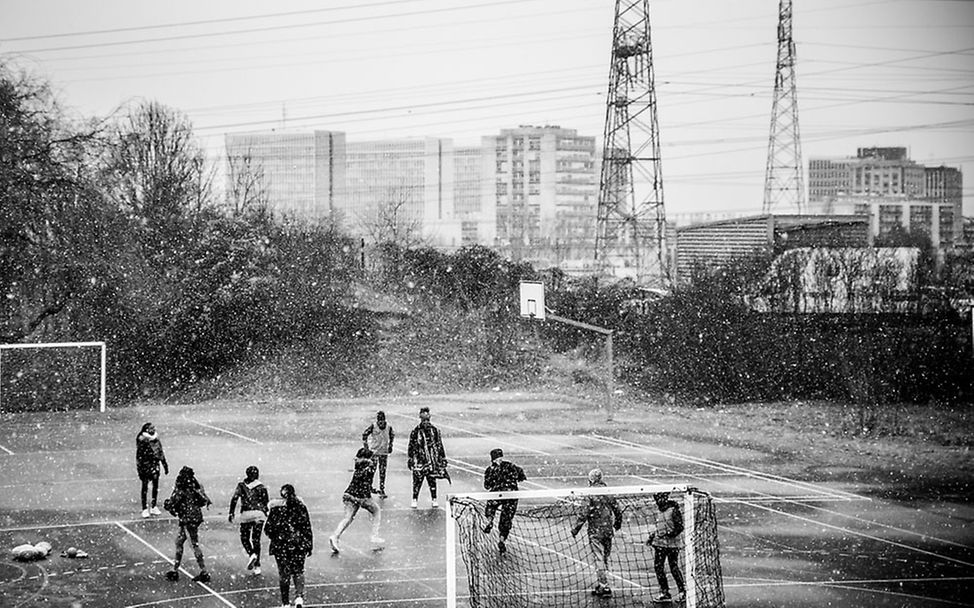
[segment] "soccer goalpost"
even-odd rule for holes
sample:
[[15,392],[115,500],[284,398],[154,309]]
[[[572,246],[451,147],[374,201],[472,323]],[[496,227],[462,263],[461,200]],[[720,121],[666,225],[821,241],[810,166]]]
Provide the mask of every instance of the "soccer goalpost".
[[[652,486],[596,487],[508,492],[481,492],[452,494],[448,496],[446,526],[447,608],[457,607],[457,551],[466,568],[470,608],[573,607],[607,605],[627,607],[660,605],[663,595],[654,565],[655,550],[648,542],[652,534],[665,528],[666,521],[652,496],[666,492],[682,512],[684,527],[678,550],[679,569],[685,581],[686,597],[677,597],[678,586],[667,563],[665,573],[674,602],[666,604],[691,608],[722,608],[725,603],[719,555],[716,516],[711,495],[685,485],[656,485]],[[609,605],[591,592],[597,579],[596,566],[604,568],[590,543],[586,524],[574,537],[571,532],[591,497],[613,501],[622,513],[622,527],[613,533],[605,578],[613,592]],[[505,551],[499,551],[496,520],[491,533],[485,533],[487,501],[518,499],[517,511]]]
[[[93,341],[91,342],[34,343],[0,344],[0,380],[2,380],[3,364],[3,351],[8,350],[38,349],[75,348],[96,347],[100,349],[99,412],[106,412],[106,393],[107,361],[106,343],[102,341]],[[2,387],[2,381],[0,381],[0,411],[2,411],[3,402]]]

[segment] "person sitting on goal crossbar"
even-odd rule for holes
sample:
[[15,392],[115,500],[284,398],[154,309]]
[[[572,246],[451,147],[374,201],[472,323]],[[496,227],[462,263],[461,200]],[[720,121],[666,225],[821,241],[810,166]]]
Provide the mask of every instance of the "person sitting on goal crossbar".
[[[499,448],[490,450],[491,465],[484,471],[484,487],[487,491],[496,492],[518,491],[518,482],[526,481],[526,477],[522,468],[511,462],[503,459],[503,450]],[[500,509],[498,550],[503,555],[506,551],[506,541],[511,531],[518,504],[518,499],[488,500],[483,513],[487,521],[483,528],[484,533],[489,534],[492,530],[495,513]]]

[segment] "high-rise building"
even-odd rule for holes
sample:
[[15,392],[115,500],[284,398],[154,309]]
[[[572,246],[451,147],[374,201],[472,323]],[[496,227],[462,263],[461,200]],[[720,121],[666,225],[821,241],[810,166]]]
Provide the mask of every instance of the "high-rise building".
[[487,197],[483,196],[483,184],[486,178],[484,173],[483,150],[479,145],[454,148],[454,177],[453,181],[455,216],[461,223],[462,244],[466,246],[478,244],[493,246],[496,236],[496,211],[494,196]]
[[955,246],[960,237],[962,213],[962,175],[959,169],[948,167],[925,167],[908,158],[907,149],[902,147],[858,148],[855,158],[814,158],[809,160],[809,209],[812,213],[868,215],[873,236],[881,237],[895,230],[927,234],[935,248],[943,249]]
[[552,126],[522,126],[515,129],[502,129],[499,135],[482,137],[484,176],[482,195],[484,199],[494,201],[496,212],[496,246],[515,260],[531,262],[540,267],[557,266],[567,271],[578,271],[594,263],[594,245],[598,196],[598,156],[595,137],[579,135],[576,130]]
[[308,132],[273,132],[225,134],[225,143],[228,162],[228,192],[235,192],[234,182],[245,173],[258,180],[265,195],[268,208],[276,214],[306,221],[318,222],[332,216],[335,210],[342,207],[342,195],[345,185],[345,133],[328,131]]
[[443,248],[455,248],[461,245],[460,223],[454,217],[454,158],[452,140],[427,137],[346,143],[346,187],[342,212],[344,224],[353,234],[380,236],[403,245],[427,245]]

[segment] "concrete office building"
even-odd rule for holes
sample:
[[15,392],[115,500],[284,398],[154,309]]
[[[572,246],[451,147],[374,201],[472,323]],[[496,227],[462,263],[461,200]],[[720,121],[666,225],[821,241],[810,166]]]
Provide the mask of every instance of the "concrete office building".
[[496,212],[496,245],[500,251],[516,260],[532,262],[538,268],[557,266],[569,272],[592,270],[599,187],[598,156],[595,137],[581,136],[573,129],[564,129],[557,126],[522,126],[515,129],[503,129],[498,135],[482,137],[484,176],[490,176],[482,183],[482,197],[493,201]]
[[276,215],[311,222],[319,222],[331,217],[335,211],[343,206],[342,197],[345,186],[345,133],[328,131],[307,132],[274,132],[225,134],[225,143],[228,162],[227,172],[228,194],[232,197],[235,190],[234,181],[243,173],[249,172],[254,176],[259,176],[269,209]]
[[484,174],[483,149],[477,145],[466,147],[456,147],[454,151],[454,178],[453,182],[454,192],[455,216],[461,223],[462,245],[467,246],[479,244],[493,247],[496,237],[496,211],[495,198],[483,196],[483,183],[490,178]]
[[383,235],[405,245],[423,245],[451,249],[461,246],[460,222],[454,217],[454,158],[452,141],[448,139],[428,138],[399,139],[356,142],[348,142],[346,146],[346,188],[343,200],[342,214],[345,219],[344,225],[354,234],[364,236],[373,234],[376,228],[400,232],[396,235]]

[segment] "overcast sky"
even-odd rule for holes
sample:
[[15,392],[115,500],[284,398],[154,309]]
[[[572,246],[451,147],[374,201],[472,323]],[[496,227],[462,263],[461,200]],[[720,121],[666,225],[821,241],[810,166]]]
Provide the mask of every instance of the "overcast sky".
[[[225,132],[277,129],[346,131],[349,141],[406,136],[450,137],[459,145],[477,143],[480,137],[523,124],[557,125],[602,138],[614,4],[611,0],[331,0],[278,3],[243,0],[172,0],[150,3],[131,0],[0,0],[0,57],[51,81],[65,106],[79,116],[104,116],[137,99],[155,100],[186,113],[216,161]],[[974,215],[974,0],[795,0],[793,14],[803,158],[854,156],[857,146],[907,146],[914,161],[959,167],[965,172],[965,215]],[[651,0],[650,5],[666,214],[705,211],[761,212],[775,65],[778,0]]]

